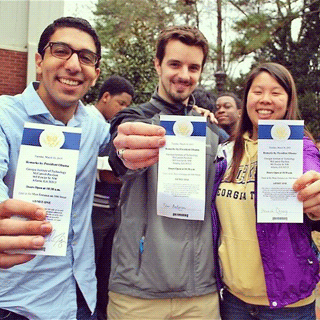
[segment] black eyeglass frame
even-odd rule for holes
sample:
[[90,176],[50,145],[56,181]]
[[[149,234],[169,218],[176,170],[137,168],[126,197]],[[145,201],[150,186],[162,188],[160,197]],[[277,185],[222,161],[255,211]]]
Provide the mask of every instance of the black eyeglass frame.
[[[71,56],[75,53],[77,54],[79,61],[82,64],[90,66],[98,66],[99,60],[102,58],[97,54],[95,53],[90,50],[86,49],[76,50],[66,43],[62,42],[55,42],[51,41],[44,47],[43,52],[44,53],[47,48],[50,48],[50,51],[51,55],[59,59],[66,60],[70,59]],[[66,47],[70,50],[70,55],[66,58],[54,55],[52,51],[52,47],[55,45],[62,45]],[[90,64],[83,62],[80,55],[85,52],[93,55],[95,59],[95,62],[91,64],[92,63],[88,63]]]

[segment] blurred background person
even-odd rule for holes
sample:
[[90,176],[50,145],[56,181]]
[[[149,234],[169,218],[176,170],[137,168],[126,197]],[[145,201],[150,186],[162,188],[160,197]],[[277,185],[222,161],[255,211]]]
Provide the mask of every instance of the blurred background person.
[[[213,113],[214,115],[216,108],[215,96],[209,91],[201,87],[197,87],[193,92],[192,94],[194,98],[195,102],[195,105],[200,108],[206,109]],[[223,129],[219,126],[219,133],[220,141],[225,141],[229,139],[229,134]],[[199,109],[194,109],[198,112],[201,113],[203,112]],[[217,120],[215,118],[215,123],[219,125]]]
[[218,95],[216,102],[215,111],[214,113],[220,127],[226,131],[230,137],[234,136],[240,119],[241,113],[241,100],[233,93],[229,92],[225,92]]
[[[121,181],[114,176],[108,162],[108,157],[98,157],[97,178],[94,199],[92,214],[92,219],[95,247],[96,277],[97,277],[97,316],[99,320],[103,320],[107,319],[106,310],[108,299],[108,283],[110,271],[112,242],[117,227],[119,215],[117,213],[117,208],[121,186]],[[97,105],[91,107],[98,117],[104,118],[108,123],[113,117],[117,113],[131,104],[134,94],[134,87],[128,80],[122,77],[114,75],[107,79],[103,84],[100,90]]]
[[195,100],[195,104],[199,107],[209,110],[210,112],[214,112],[215,110],[215,101],[216,99],[214,95],[209,91],[201,87],[197,87],[192,93],[193,96]]

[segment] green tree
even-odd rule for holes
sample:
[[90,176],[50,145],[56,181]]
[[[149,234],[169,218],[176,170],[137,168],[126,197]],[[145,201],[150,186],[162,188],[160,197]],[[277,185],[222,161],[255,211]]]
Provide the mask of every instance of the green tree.
[[[319,74],[320,20],[319,16],[320,4],[320,0],[272,0],[268,1],[254,0],[246,1],[229,1],[243,13],[243,18],[237,21],[234,27],[239,36],[236,40],[232,42],[232,53],[234,59],[240,59],[247,54],[254,53],[255,64],[260,62],[269,61],[277,62],[287,67],[294,77],[297,87],[300,109],[304,120],[312,131],[314,135],[319,135],[320,131],[319,114],[319,103],[320,81]],[[298,33],[294,39],[293,35],[295,30],[294,25],[295,21],[300,21],[301,25]]]
[[154,44],[153,31],[144,22],[134,21],[131,30],[131,37],[127,38],[119,36],[115,41],[111,43],[105,55],[102,64],[102,68],[107,75],[116,74],[120,75],[128,79],[135,86],[136,96],[133,102],[138,103],[147,101],[150,97],[157,83],[157,78],[154,66]]
[[131,27],[137,21],[145,22],[156,33],[173,20],[173,17],[171,13],[165,10],[168,0],[161,1],[157,0],[98,0],[96,6],[96,10],[94,13],[96,17],[96,29],[103,45],[108,48],[109,44],[115,41],[116,37],[130,38],[132,30]]

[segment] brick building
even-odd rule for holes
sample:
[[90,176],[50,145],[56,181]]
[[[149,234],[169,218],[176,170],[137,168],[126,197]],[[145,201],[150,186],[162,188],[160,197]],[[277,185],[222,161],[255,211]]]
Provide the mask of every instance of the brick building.
[[26,85],[27,73],[27,52],[21,52],[13,50],[5,49],[0,49],[0,94],[5,94],[14,95],[21,92],[25,89]]

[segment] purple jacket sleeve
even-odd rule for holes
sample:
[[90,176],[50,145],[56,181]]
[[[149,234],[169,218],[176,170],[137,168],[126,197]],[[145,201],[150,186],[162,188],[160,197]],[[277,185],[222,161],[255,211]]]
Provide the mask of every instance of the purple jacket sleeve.
[[320,172],[320,154],[318,149],[315,145],[311,139],[305,136],[303,139],[303,171],[304,173],[308,171],[313,170],[319,172]]

